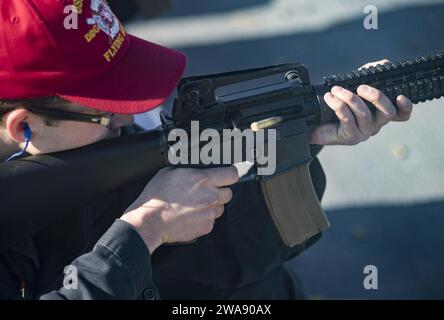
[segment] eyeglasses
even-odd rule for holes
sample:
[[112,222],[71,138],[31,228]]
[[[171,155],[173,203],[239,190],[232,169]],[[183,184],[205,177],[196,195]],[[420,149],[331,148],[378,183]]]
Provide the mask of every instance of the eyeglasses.
[[108,128],[114,116],[114,113],[108,113],[96,115],[72,112],[59,110],[55,109],[31,107],[26,107],[26,109],[37,115],[42,115],[54,119],[59,120],[63,120],[83,122],[92,123],[102,125]]

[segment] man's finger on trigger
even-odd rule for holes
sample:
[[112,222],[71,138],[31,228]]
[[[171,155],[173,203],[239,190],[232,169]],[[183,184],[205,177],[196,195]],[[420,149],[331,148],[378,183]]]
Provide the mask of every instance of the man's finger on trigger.
[[406,121],[410,119],[412,111],[413,111],[413,104],[408,98],[403,95],[397,96],[396,103],[398,110],[396,115],[393,119],[393,121]]
[[340,124],[343,128],[344,132],[348,133],[352,133],[358,131],[357,125],[354,117],[351,111],[345,102],[335,96],[328,91],[324,96],[325,101],[329,107],[333,109],[340,122]]
[[229,188],[218,188],[218,204],[223,205],[231,201],[231,200],[233,196],[232,190]]
[[230,167],[222,167],[216,168],[204,169],[209,181],[213,186],[218,187],[228,186],[238,182],[239,178],[239,175],[236,167],[232,166],[228,166]]

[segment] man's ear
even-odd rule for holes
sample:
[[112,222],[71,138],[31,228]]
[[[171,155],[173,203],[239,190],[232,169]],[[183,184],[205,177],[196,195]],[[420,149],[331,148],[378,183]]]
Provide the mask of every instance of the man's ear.
[[32,123],[35,122],[35,116],[29,111],[25,109],[17,109],[10,112],[5,115],[3,120],[6,125],[6,133],[12,141],[17,143],[21,143],[25,141],[25,136],[24,125],[27,123],[32,132],[33,127]]

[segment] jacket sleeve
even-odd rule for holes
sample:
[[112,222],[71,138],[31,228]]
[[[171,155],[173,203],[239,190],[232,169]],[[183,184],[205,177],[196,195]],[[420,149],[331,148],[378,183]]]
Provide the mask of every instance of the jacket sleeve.
[[81,256],[72,262],[65,270],[64,286],[60,289],[43,295],[40,299],[45,300],[54,299],[58,300],[99,299],[134,299],[143,298],[152,300],[158,298],[158,292],[152,281],[152,271],[150,253],[140,235],[126,222],[118,219],[102,237],[91,252]]
[[324,146],[320,145],[316,145],[312,144],[310,146],[310,152],[312,157],[317,157],[322,150]]

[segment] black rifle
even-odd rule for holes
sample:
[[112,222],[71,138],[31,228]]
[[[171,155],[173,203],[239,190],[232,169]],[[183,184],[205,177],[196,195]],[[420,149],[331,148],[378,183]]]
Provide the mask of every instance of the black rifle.
[[[175,127],[189,130],[191,121],[200,121],[201,130],[208,128],[223,129],[244,128],[276,129],[278,134],[276,173],[271,176],[252,176],[261,183],[270,212],[284,242],[289,246],[300,243],[329,226],[313,188],[307,167],[312,159],[308,142],[308,133],[313,127],[338,120],[323,100],[323,95],[335,85],[354,91],[363,83],[382,90],[393,103],[400,94],[407,96],[414,104],[444,96],[444,51],[412,59],[371,67],[344,74],[325,77],[324,84],[311,86],[307,68],[297,63],[183,79],[178,87],[178,96],[175,102],[171,122],[156,130],[117,138],[74,150],[25,158],[0,165],[0,253],[20,241],[36,234],[56,217],[73,212],[99,196],[137,179],[148,177],[161,168],[168,165],[167,153],[169,149],[167,138],[168,132]],[[254,88],[222,92],[233,84],[255,83]],[[270,85],[258,85],[257,79],[279,77]]]

